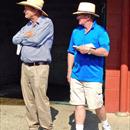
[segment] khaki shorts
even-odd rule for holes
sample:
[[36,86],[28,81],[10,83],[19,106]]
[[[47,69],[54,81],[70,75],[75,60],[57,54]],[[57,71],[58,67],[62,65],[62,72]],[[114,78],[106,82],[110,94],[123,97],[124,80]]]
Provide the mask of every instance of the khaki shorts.
[[96,82],[79,82],[78,80],[74,79],[71,78],[70,87],[70,104],[75,105],[86,105],[87,103],[87,107],[90,109],[96,109],[102,107],[103,103],[102,85],[102,83]]

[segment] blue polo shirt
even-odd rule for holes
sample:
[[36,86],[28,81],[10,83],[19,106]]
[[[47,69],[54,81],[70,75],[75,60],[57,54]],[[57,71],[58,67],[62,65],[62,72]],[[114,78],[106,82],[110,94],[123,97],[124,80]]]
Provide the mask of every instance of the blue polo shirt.
[[70,53],[74,55],[74,63],[72,71],[72,73],[71,77],[80,81],[87,82],[103,82],[103,78],[104,58],[103,56],[98,56],[86,54],[82,54],[74,49],[73,45],[77,45],[77,46],[86,44],[90,44],[90,43],[94,45],[96,49],[99,48],[103,48],[107,50],[109,53],[110,47],[110,42],[108,34],[105,29],[96,23],[96,21],[95,20],[91,29],[87,34],[83,26],[79,26],[73,30],[69,46],[68,51],[68,53]]

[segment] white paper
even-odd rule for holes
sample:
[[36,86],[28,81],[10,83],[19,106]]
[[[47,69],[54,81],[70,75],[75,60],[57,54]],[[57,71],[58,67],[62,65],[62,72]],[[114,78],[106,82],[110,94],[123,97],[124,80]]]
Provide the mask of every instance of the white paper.
[[16,55],[19,55],[21,51],[22,47],[19,43],[17,46]]
[[86,47],[95,48],[97,48],[92,44],[94,43],[88,43],[90,44],[85,44]]
[[78,48],[78,46],[74,45],[73,46],[74,48]]
[[[91,48],[97,48],[92,44],[94,43],[87,43],[89,44],[84,44],[84,46]],[[74,45],[73,46],[74,48],[78,48],[80,46]],[[82,46],[82,45],[81,44],[81,46]]]

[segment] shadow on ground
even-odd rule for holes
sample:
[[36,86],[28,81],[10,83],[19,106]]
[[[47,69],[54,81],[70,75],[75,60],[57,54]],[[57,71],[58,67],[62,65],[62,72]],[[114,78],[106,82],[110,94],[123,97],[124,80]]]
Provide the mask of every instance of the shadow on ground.
[[[91,111],[86,110],[86,118],[85,123],[86,121],[84,128],[85,126],[85,130],[86,129],[94,130],[92,129],[96,130],[99,130],[98,123],[99,125],[100,121],[97,117],[96,114],[95,114]],[[75,130],[75,126],[74,113],[71,115],[70,115],[69,119],[69,123],[71,127],[71,129],[69,130]]]

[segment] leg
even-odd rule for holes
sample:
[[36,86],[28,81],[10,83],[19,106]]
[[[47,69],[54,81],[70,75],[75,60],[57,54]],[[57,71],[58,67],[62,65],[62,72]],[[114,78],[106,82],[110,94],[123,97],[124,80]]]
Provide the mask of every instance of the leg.
[[75,105],[75,116],[76,126],[76,130],[83,130],[86,113],[85,108],[85,102],[84,89],[82,83],[74,79],[71,79],[70,86],[71,90],[70,88],[70,95],[71,93],[70,98],[70,103],[73,105]]
[[111,130],[111,127],[107,120],[106,113],[104,105],[100,108],[97,108],[96,110],[96,114],[102,123],[103,127],[104,130]]
[[91,109],[95,109],[96,111],[96,113],[98,117],[103,124],[103,126],[104,130],[110,130],[110,126],[108,122],[107,123],[106,115],[105,106],[104,108],[103,101],[102,89],[102,85],[101,83],[91,82],[89,83],[84,83],[85,87],[86,86],[85,90],[87,102],[89,108]]
[[50,109],[50,105],[49,100],[46,94],[48,85],[48,81],[49,69],[49,65],[38,65],[40,66],[35,66],[35,70],[33,71],[34,79],[33,78],[31,82],[32,84],[35,97],[35,101],[37,109],[38,115],[38,119],[41,127],[48,129],[46,130],[51,130],[52,128],[52,121]]
[[84,106],[76,106],[75,109],[75,116],[76,124],[84,124],[85,119],[86,115],[86,111]]
[[21,80],[22,93],[23,95],[24,100],[26,107],[26,116],[27,122],[29,126],[29,129],[32,130],[38,130],[39,125],[37,116],[37,112],[36,108],[34,95],[32,90],[32,86],[30,84],[30,79],[29,81],[30,73],[30,68],[27,66],[23,64],[22,65]]
[[100,108],[98,108],[94,111],[96,111],[96,114],[100,120],[101,121],[105,121],[106,119],[106,113],[104,105]]
[[76,130],[83,130],[84,126],[85,119],[86,115],[86,112],[85,107],[80,105],[81,106],[76,106],[75,109],[75,114],[76,126]]

